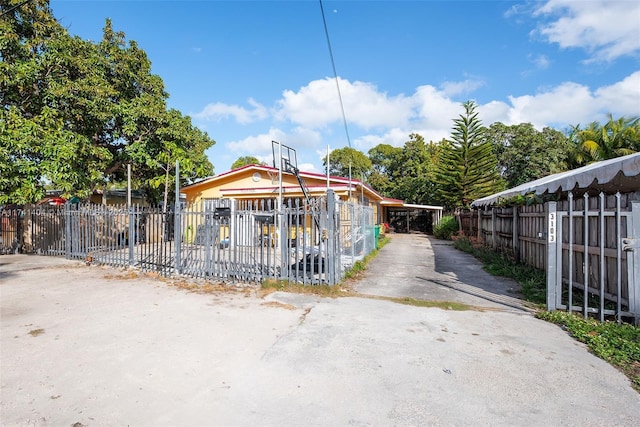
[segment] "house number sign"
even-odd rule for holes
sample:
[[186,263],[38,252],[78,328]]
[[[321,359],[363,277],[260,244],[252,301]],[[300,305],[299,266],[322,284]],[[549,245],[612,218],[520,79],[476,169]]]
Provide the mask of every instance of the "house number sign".
[[556,213],[554,212],[550,212],[548,218],[548,242],[551,243],[555,243],[556,239]]

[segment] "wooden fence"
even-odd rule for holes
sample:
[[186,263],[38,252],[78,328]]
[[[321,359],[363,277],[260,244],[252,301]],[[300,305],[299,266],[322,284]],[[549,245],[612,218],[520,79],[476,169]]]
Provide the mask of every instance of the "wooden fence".
[[499,208],[495,207],[488,210],[477,210],[460,213],[458,217],[462,232],[467,236],[476,238],[478,242],[510,256],[519,262],[542,270],[546,269],[546,215],[544,205],[534,205]]
[[599,313],[601,320],[610,315],[640,319],[640,253],[638,229],[640,225],[640,192],[622,194],[573,197],[570,192],[565,200],[528,206],[504,207],[495,207],[460,213],[458,218],[461,229],[464,234],[493,249],[514,258],[518,262],[545,271],[547,275],[548,309],[560,308],[587,313]]

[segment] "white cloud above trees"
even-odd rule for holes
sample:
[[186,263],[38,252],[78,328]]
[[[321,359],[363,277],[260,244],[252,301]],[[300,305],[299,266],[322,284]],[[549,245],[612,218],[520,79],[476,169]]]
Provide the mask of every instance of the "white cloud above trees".
[[620,57],[630,55],[637,55],[640,50],[640,2],[624,0],[593,0],[587,1],[565,0],[549,0],[534,10],[533,14],[535,18],[543,20],[532,34],[537,35],[549,42],[558,44],[562,48],[578,48],[586,50],[591,57],[586,62],[601,61],[612,61]]

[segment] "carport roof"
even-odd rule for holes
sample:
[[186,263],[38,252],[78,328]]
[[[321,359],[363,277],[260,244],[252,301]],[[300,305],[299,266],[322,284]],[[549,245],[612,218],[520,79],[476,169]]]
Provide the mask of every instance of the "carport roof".
[[471,207],[481,207],[494,205],[503,199],[508,199],[514,196],[534,193],[538,195],[570,191],[586,191],[591,190],[608,193],[623,192],[631,192],[640,190],[640,152],[625,156],[593,163],[583,167],[568,171],[547,176],[521,185],[474,201]]

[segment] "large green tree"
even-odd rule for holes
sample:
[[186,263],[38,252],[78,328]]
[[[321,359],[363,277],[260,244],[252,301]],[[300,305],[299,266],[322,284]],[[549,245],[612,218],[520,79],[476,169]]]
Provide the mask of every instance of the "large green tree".
[[468,101],[462,104],[464,111],[454,122],[451,139],[444,142],[438,163],[436,174],[439,185],[438,193],[445,206],[450,209],[467,208],[473,200],[486,196],[503,189],[504,185],[498,172],[496,155],[491,144],[487,139],[486,131],[481,122],[476,111],[476,104],[472,101]]
[[393,174],[401,160],[402,151],[402,147],[395,147],[388,144],[380,144],[368,150],[368,156],[372,164],[372,172],[369,177],[368,181],[371,186],[382,194],[388,197],[393,197],[393,190],[395,187],[393,179]]
[[0,20],[0,132],[0,202],[27,203],[39,199],[47,186],[62,190],[65,195],[86,196],[96,189],[105,188],[125,179],[126,165],[131,163],[134,174],[134,182],[154,200],[160,199],[159,181],[166,182],[174,177],[169,173],[176,161],[180,161],[183,174],[187,179],[210,175],[214,169],[203,153],[215,142],[177,111],[168,109],[166,103],[168,97],[160,77],[151,73],[151,62],[134,41],[127,42],[124,33],[113,31],[110,20],[106,21],[103,38],[98,44],[72,36],[55,20],[46,0],[35,0],[10,11],[20,0],[6,0],[0,7],[5,13]]
[[409,203],[428,204],[437,203],[435,172],[435,165],[438,160],[440,146],[432,142],[426,143],[424,139],[420,134],[412,133],[402,147],[396,147],[386,144],[381,144],[370,149],[368,153],[373,165],[373,172],[369,178],[369,183],[377,190],[388,197],[401,199]]
[[436,198],[435,189],[435,165],[439,154],[436,145],[432,143],[426,143],[422,135],[415,134],[410,134],[410,138],[403,146],[399,157],[395,163],[392,173],[393,184],[392,197],[404,200],[409,203],[428,204],[433,204]]
[[546,127],[541,131],[536,130],[531,123],[525,123],[508,126],[498,122],[489,127],[486,134],[487,139],[494,147],[497,157],[499,170],[509,188],[555,173],[567,170],[567,158],[569,147],[569,140],[562,132]]
[[328,174],[337,176],[348,177],[350,172],[353,179],[358,179],[367,178],[372,171],[372,164],[370,159],[365,154],[358,150],[348,147],[332,150],[328,159],[326,155],[323,159],[323,164],[326,171],[327,167],[327,159],[330,163],[329,167]]
[[231,165],[231,169],[236,169],[244,166],[251,165],[262,165],[265,163],[260,161],[257,157],[251,156],[241,156]]

